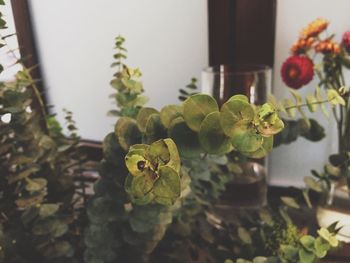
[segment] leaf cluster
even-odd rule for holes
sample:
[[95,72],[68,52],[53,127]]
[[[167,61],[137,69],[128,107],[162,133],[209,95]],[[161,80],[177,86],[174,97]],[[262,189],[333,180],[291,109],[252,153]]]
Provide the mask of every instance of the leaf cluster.
[[116,103],[120,110],[113,110],[109,111],[109,115],[114,116],[120,116],[135,117],[142,106],[148,102],[148,98],[141,94],[144,92],[142,83],[139,79],[142,75],[139,68],[133,69],[124,64],[123,60],[127,58],[126,52],[128,51],[124,48],[125,39],[119,35],[116,39],[115,48],[117,51],[117,53],[113,55],[116,61],[110,66],[114,67],[118,67],[118,71],[114,75],[114,77],[110,83],[112,87],[118,92],[110,96],[115,99]]
[[252,260],[237,259],[236,261],[226,260],[225,263],[234,263],[232,262],[241,263],[292,263],[296,262],[305,263],[313,263],[318,261],[326,256],[328,251],[337,247],[338,245],[338,241],[335,237],[335,233],[326,228],[322,228],[317,231],[317,237],[306,235],[301,236],[296,244],[292,245],[281,245],[279,251],[278,255],[271,257],[256,257]]
[[[16,73],[14,80],[0,83],[0,208],[1,212],[0,223],[0,262],[52,262],[56,260],[62,260],[73,263],[75,250],[73,244],[76,240],[76,236],[72,233],[78,229],[72,224],[78,216],[73,207],[73,198],[75,191],[73,177],[81,160],[78,153],[77,137],[65,138],[62,133],[61,128],[53,116],[47,116],[39,93],[36,86],[36,81],[31,78],[31,70],[22,65],[22,69]],[[6,47],[6,36],[1,38],[1,46],[5,49]],[[5,28],[5,22],[1,19],[0,24],[1,29]],[[72,124],[72,115],[67,114],[68,121]],[[1,70],[7,68],[7,65],[1,65]],[[22,59],[16,62],[22,64]],[[33,107],[34,101],[37,107]],[[74,130],[74,126],[68,127]]]
[[196,78],[192,78],[190,83],[184,88],[179,89],[179,92],[180,94],[178,98],[180,101],[185,101],[188,97],[196,94],[199,93],[199,89],[197,83],[198,82]]

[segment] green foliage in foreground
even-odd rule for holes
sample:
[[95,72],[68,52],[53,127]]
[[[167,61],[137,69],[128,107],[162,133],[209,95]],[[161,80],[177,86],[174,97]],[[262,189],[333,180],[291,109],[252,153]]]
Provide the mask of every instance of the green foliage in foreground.
[[283,128],[283,123],[270,103],[259,107],[254,107],[248,103],[248,99],[241,95],[232,97],[219,111],[216,101],[208,95],[196,94],[188,98],[181,106],[173,105],[166,106],[159,112],[152,108],[141,108],[135,120],[128,117],[122,117],[116,122],[115,133],[116,139],[123,150],[129,151],[126,156],[126,165],[130,173],[126,181],[126,190],[137,204],[147,204],[154,201],[161,204],[173,204],[180,193],[180,178],[179,174],[180,168],[180,159],[179,155],[183,158],[198,158],[203,154],[223,155],[230,152],[234,149],[251,158],[262,158],[272,149],[273,135],[277,133]]
[[[85,261],[90,262],[111,262],[116,259],[130,258],[140,262],[147,261],[154,248],[164,235],[166,228],[172,221],[173,214],[181,208],[181,200],[190,192],[188,175],[181,170],[180,159],[199,159],[206,153],[222,155],[236,149],[244,149],[244,154],[253,157],[262,157],[268,153],[272,147],[272,136],[281,129],[282,124],[273,108],[268,104],[260,108],[256,108],[250,105],[245,97],[237,96],[231,99],[220,112],[214,99],[207,95],[197,94],[190,97],[180,106],[172,105],[164,107],[160,112],[151,108],[141,108],[135,119],[128,117],[120,117],[116,124],[115,132],[108,135],[104,142],[105,159],[101,165],[101,179],[95,186],[96,195],[91,201],[88,210],[90,225],[86,231],[85,242],[88,248],[85,254]],[[233,123],[222,123],[221,113],[232,119]],[[247,130],[250,136],[244,135]],[[247,143],[239,143],[243,139]],[[100,239],[95,236],[102,235]],[[184,138],[188,143],[184,144]]]
[[[180,105],[168,105],[159,110],[135,103],[142,94],[142,84],[138,81],[126,81],[125,76],[136,73],[126,66],[122,60],[125,56],[126,49],[122,47],[123,39],[119,38],[117,46],[122,55],[118,55],[119,60],[115,65],[120,67],[111,85],[118,91],[114,96],[120,109],[114,113],[120,117],[116,123],[114,131],[106,136],[103,144],[104,158],[100,166],[101,179],[94,185],[95,194],[88,206],[89,225],[85,232],[85,243],[87,248],[84,257],[87,263],[106,263],[119,261],[142,262],[157,261],[152,254],[169,229],[165,240],[159,246],[169,253],[160,255],[170,262],[182,262],[191,258],[187,245],[207,255],[206,260],[216,262],[208,250],[214,250],[213,256],[220,252],[220,241],[210,234],[210,227],[206,217],[213,203],[224,189],[228,179],[226,175],[239,169],[232,161],[237,154],[246,158],[262,158],[272,150],[274,136],[284,129],[284,124],[279,115],[280,108],[274,101],[260,106],[251,105],[243,94],[234,96],[219,108],[214,98],[204,94],[185,94],[187,99]],[[296,108],[300,111],[303,106],[297,94],[293,94],[298,102],[282,109],[290,111]],[[282,234],[286,246],[299,242],[298,238],[291,241]],[[185,253],[177,256],[170,250],[177,248]],[[239,228],[238,237],[244,237],[246,232]],[[279,250],[279,245],[274,244],[270,249]],[[307,121],[308,131],[313,122]],[[137,76],[142,76],[137,69]]]
[[[121,61],[125,56],[118,55],[119,61],[115,65],[120,67],[111,85],[118,90],[115,97],[120,108],[116,113],[121,116],[116,123],[114,132],[107,135],[103,143],[104,157],[100,167],[101,179],[94,185],[95,195],[91,200],[88,207],[89,225],[85,232],[85,243],[87,247],[85,254],[85,262],[112,262],[116,260],[138,262],[146,262],[154,249],[163,237],[174,216],[189,212],[188,207],[184,208],[183,204],[193,204],[198,201],[194,193],[202,187],[198,180],[191,181],[192,171],[195,167],[185,167],[180,164],[206,158],[207,154],[222,155],[235,150],[249,157],[262,158],[272,149],[273,136],[283,128],[283,124],[273,106],[269,104],[258,107],[249,104],[247,98],[241,95],[233,97],[220,109],[212,96],[197,94],[188,97],[182,105],[167,105],[159,111],[136,103],[134,99],[141,98],[143,90],[140,82],[125,79],[126,74],[132,76],[136,72],[131,70]],[[121,39],[117,39],[117,48],[125,53]],[[200,195],[205,198],[210,198],[214,193],[206,195]],[[209,178],[213,177],[209,172]],[[184,200],[196,200],[189,202]]]
[[242,259],[238,259],[235,261],[230,260],[226,260],[225,263],[289,263],[293,263],[297,262],[304,263],[312,263],[316,262],[320,259],[324,258],[329,250],[338,246],[338,241],[335,237],[335,234],[331,232],[326,228],[322,228],[317,232],[318,236],[316,238],[312,236],[308,235],[304,235],[299,238],[298,242],[294,245],[281,245],[279,250],[278,255],[270,257],[257,257],[250,261]]
[[[72,132],[70,138],[66,138],[62,135],[61,128],[53,116],[47,116],[39,93],[36,87],[36,83],[31,76],[31,70],[22,65],[22,59],[16,62],[24,67],[16,73],[14,80],[0,83],[0,224],[0,262],[75,262],[75,244],[79,243],[79,228],[74,223],[80,215],[73,209],[73,200],[75,189],[72,176],[78,172],[82,156],[78,149],[78,138],[76,134],[76,129],[69,112],[67,116],[68,129]],[[6,42],[10,36],[1,36],[0,43],[2,50],[9,49]],[[4,30],[5,24],[0,15],[0,28]],[[0,65],[0,72],[6,69],[9,65]]]

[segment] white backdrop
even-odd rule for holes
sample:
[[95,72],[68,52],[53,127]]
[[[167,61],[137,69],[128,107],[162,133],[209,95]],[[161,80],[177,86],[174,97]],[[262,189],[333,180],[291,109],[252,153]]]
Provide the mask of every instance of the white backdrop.
[[[8,46],[4,47],[0,50],[0,60],[2,65],[5,65],[4,70],[0,76],[0,81],[8,81],[13,79],[17,71],[21,69],[21,65],[12,66],[17,60],[20,56],[18,46],[17,36],[14,35],[6,39],[6,41]],[[3,17],[6,21],[7,29],[2,30],[1,34],[4,36],[12,34],[16,32],[15,27],[12,9],[11,5],[10,0],[5,0],[5,5],[0,5],[0,10],[3,15]],[[9,52],[10,49],[14,52]]]
[[149,105],[159,108],[163,105],[171,103],[177,103],[178,89],[184,87],[190,80],[191,76],[200,77],[201,69],[208,64],[207,4],[205,0],[105,0],[101,1],[89,0],[62,0],[58,1],[36,0],[30,0],[40,59],[48,92],[49,102],[55,106],[55,112],[59,113],[59,120],[63,121],[61,111],[63,107],[72,111],[79,127],[81,136],[88,139],[102,140],[104,135],[112,130],[115,119],[106,116],[107,111],[115,107],[107,96],[113,92],[109,84],[114,70],[109,67],[112,62],[114,39],[119,33],[126,38],[126,46],[129,51],[129,58],[126,63],[134,67],[139,67],[143,73],[143,81],[147,94],[151,99]]
[[[289,48],[296,40],[301,29],[313,20],[319,17],[323,17],[327,19],[331,22],[328,32],[333,32],[337,33],[337,40],[340,40],[343,32],[350,29],[350,19],[349,15],[350,5],[350,0],[278,0],[277,7],[275,54],[275,59],[274,82],[273,89],[275,94],[280,98],[288,96],[288,92],[280,77],[280,68],[283,62],[289,54]],[[323,166],[328,159],[329,154],[337,150],[336,130],[335,123],[326,119],[320,114],[313,115],[327,128],[327,138],[318,143],[311,143],[301,138],[297,140],[299,141],[288,146],[282,146],[278,148],[271,154],[270,163],[270,180],[273,184],[296,185],[303,185],[302,178],[307,175],[310,175],[309,170],[314,169],[321,170]],[[312,92],[316,82],[313,82],[307,86],[301,89],[303,94]]]

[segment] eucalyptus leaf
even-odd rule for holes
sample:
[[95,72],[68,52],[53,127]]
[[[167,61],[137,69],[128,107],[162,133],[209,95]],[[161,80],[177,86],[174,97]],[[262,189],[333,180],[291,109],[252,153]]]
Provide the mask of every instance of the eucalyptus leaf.
[[182,116],[182,110],[181,106],[175,105],[168,105],[164,107],[163,107],[160,112],[160,118],[162,123],[164,127],[169,128],[173,120],[177,118],[178,117]]
[[308,187],[317,192],[322,192],[323,190],[322,185],[316,181],[313,177],[305,177],[304,180],[305,183]]
[[156,109],[147,107],[144,107],[143,109],[142,107],[138,114],[136,119],[137,121],[137,125],[140,131],[144,133],[146,130],[147,123],[149,119],[152,114],[157,114],[158,112]]
[[158,114],[152,114],[148,119],[146,126],[146,129],[144,135],[144,140],[146,137],[146,143],[152,143],[160,139],[165,138],[167,137],[167,133],[165,128],[162,124],[160,119],[160,115]]
[[310,252],[312,252],[314,249],[315,238],[312,236],[309,235],[305,235],[300,238],[300,242],[304,248],[306,250]]
[[27,178],[25,189],[30,192],[33,192],[43,190],[47,185],[47,180],[43,178],[39,178],[29,179]]
[[241,227],[239,227],[238,230],[238,235],[241,240],[245,243],[248,244],[252,244],[252,239],[250,234],[245,228]]
[[299,209],[300,207],[298,203],[296,202],[294,198],[288,197],[281,197],[282,202],[288,206],[292,208]]
[[181,190],[180,178],[178,173],[173,169],[167,166],[164,166],[159,169],[159,177],[157,181],[155,182],[153,192],[155,196],[155,201],[160,203],[161,204],[169,205],[168,201],[169,199],[170,203],[174,203],[176,199],[180,196]]
[[182,117],[178,117],[171,122],[168,133],[169,137],[173,139],[178,149],[180,156],[184,158],[194,158],[199,156],[203,151],[199,141],[198,134],[189,128],[186,123]]
[[242,152],[254,152],[256,151],[262,146],[263,142],[263,136],[258,133],[257,132],[252,122],[250,121],[245,120],[241,120],[236,123],[231,135],[232,140],[231,141],[235,149]]
[[58,211],[59,207],[59,205],[55,204],[44,204],[40,206],[39,213],[40,218],[46,218],[53,215]]
[[243,120],[248,123],[253,121],[255,114],[253,107],[247,101],[233,97],[228,101],[221,107],[220,122],[222,127],[224,131],[227,136],[232,137],[232,136],[234,132],[236,122]]
[[219,111],[217,103],[214,98],[208,95],[202,94],[196,94],[191,96],[183,102],[183,114],[185,121],[189,128],[194,131],[199,132],[202,123],[208,114]]
[[300,262],[307,263],[313,263],[315,261],[316,257],[314,254],[314,253],[307,251],[303,249],[300,249],[299,252],[299,256]]
[[122,148],[126,151],[128,150],[131,145],[137,144],[140,140],[141,135],[138,128],[136,123],[133,119],[126,117],[122,117],[120,118],[119,118],[115,126],[115,133],[117,137],[119,143]]
[[273,141],[274,137],[272,136],[270,137],[263,137],[263,142],[261,146],[257,151],[253,152],[241,152],[246,156],[251,158],[255,158],[257,159],[262,158],[268,155],[271,151],[273,147]]
[[217,112],[213,112],[207,115],[203,121],[200,127],[199,134],[198,133],[200,143],[202,147],[207,153],[221,155],[232,151],[232,146],[229,137],[225,135],[221,127],[220,122],[220,114],[217,110]]

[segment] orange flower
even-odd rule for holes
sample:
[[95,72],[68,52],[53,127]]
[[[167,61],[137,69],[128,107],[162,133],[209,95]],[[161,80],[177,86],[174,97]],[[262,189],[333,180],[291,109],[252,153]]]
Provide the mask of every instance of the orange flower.
[[315,42],[315,38],[311,37],[310,37],[306,39],[300,39],[292,46],[291,50],[292,54],[296,55],[301,54],[307,53],[306,52],[307,50],[312,47],[313,43]]
[[340,47],[340,45],[331,40],[323,40],[325,41],[321,41],[315,45],[315,51],[320,53],[327,54],[339,54],[341,50]]
[[312,22],[305,28],[302,30],[301,34],[301,38],[302,38],[306,39],[310,37],[314,37],[318,35],[328,27],[329,21],[326,21],[328,20],[322,18],[318,18]]

